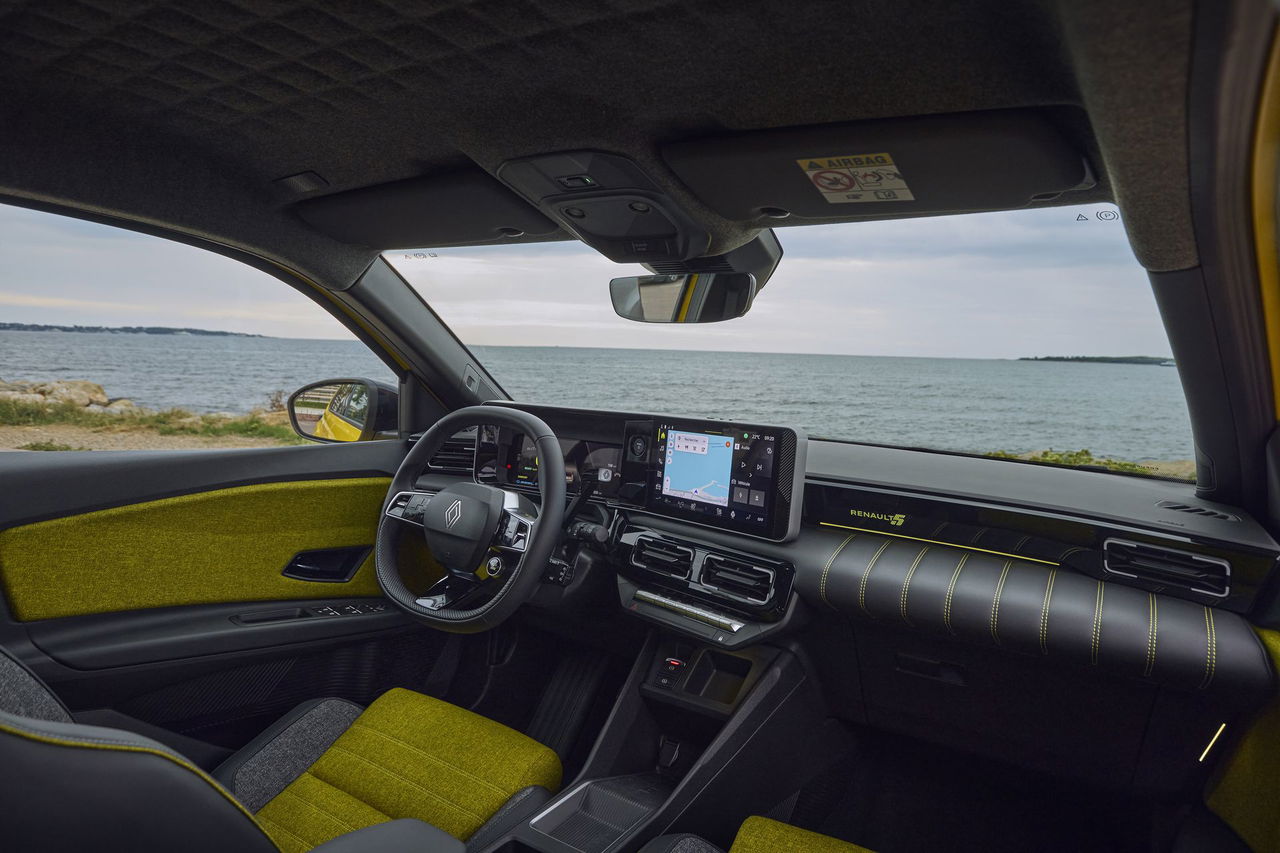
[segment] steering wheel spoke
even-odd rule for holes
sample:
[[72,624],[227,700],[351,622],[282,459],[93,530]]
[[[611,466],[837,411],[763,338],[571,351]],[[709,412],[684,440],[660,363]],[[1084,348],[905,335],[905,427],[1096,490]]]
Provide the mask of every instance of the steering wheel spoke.
[[447,573],[425,593],[414,600],[416,604],[429,610],[436,611],[462,604],[466,598],[479,590],[481,585],[477,579],[451,573]]
[[400,491],[387,503],[385,514],[390,517],[421,528],[426,508],[430,501],[436,496],[436,492],[414,491]]
[[502,517],[493,543],[494,547],[505,553],[523,555],[533,537],[537,522],[537,515],[530,501],[517,493],[505,490]]

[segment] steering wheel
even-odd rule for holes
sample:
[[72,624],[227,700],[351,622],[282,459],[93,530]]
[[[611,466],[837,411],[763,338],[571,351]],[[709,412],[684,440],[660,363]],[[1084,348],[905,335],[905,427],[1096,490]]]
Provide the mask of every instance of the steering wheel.
[[[432,626],[455,633],[474,633],[496,627],[532,597],[560,535],[564,517],[566,486],[562,450],[554,433],[542,419],[517,409],[482,405],[459,409],[440,419],[415,443],[396,472],[383,505],[375,543],[376,576],[382,591],[395,605]],[[445,441],[463,428],[486,425],[508,427],[536,444],[539,463],[540,509],[519,493],[472,481],[455,483],[438,492],[415,489],[415,482]],[[421,596],[410,591],[401,578],[397,547],[402,535],[422,535],[433,557],[446,569],[446,575]]]

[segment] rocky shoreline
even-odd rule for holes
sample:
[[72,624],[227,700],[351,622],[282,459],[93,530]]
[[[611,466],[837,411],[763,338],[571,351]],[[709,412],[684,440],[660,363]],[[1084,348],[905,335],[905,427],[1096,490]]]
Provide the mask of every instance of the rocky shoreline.
[[[157,414],[157,411],[138,406],[131,399],[109,396],[102,385],[86,380],[62,380],[31,382],[0,380],[0,402],[9,401],[23,405],[32,405],[50,408],[66,406],[82,409],[85,413],[139,417]],[[288,413],[283,408],[273,409],[258,407],[246,413],[218,412],[197,414],[182,410],[169,410],[183,415],[174,423],[189,425],[246,418],[254,418],[271,425],[289,426]]]
[[7,400],[22,404],[47,405],[72,405],[91,411],[118,414],[138,410],[133,402],[125,398],[110,398],[102,385],[84,380],[62,380],[42,382],[7,382],[0,379],[0,400]]

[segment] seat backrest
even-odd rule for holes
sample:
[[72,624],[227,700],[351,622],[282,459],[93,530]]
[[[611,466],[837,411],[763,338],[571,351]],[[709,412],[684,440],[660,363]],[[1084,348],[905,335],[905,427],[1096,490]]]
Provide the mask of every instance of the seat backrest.
[[70,713],[39,678],[0,647],[0,810],[0,844],[7,852],[108,850],[273,853],[277,850],[250,813],[225,790],[193,764],[155,741],[123,731],[73,723]]
[[0,646],[0,711],[20,717],[57,722],[72,722],[72,716],[54,693],[32,672],[20,661]]

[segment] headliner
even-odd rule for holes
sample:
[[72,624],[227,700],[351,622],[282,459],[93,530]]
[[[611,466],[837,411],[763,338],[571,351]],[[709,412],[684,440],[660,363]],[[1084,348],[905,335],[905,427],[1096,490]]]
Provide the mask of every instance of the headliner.
[[[660,143],[733,131],[1010,107],[1065,105],[1085,108],[1065,129],[1099,174],[1091,200],[1112,198],[1121,206],[1137,258],[1151,270],[1183,269],[1197,264],[1187,187],[1186,108],[1191,42],[1191,0],[1025,2],[1002,0],[867,0],[798,4],[751,0],[486,0],[407,3],[400,0],[134,0],[0,1],[0,192],[36,203],[62,205],[174,229],[259,254],[336,287],[350,283],[374,256],[371,248],[340,243],[308,228],[288,208],[299,199],[480,164],[491,172],[507,158],[589,147],[629,155],[707,227],[719,252],[748,240],[752,226],[716,216],[685,191],[656,154]],[[305,170],[321,174],[329,186],[309,194],[293,194],[272,181]]]

